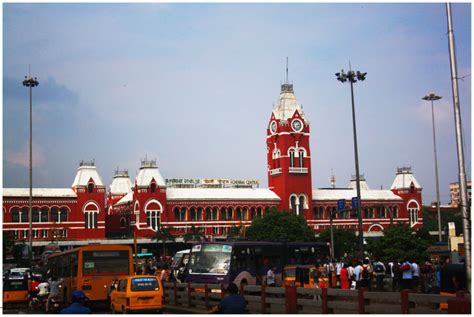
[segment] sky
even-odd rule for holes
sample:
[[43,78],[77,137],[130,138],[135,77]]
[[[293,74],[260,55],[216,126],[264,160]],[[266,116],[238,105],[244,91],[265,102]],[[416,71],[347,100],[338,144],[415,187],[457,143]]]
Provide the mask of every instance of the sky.
[[[423,204],[436,201],[431,105],[420,98],[432,92],[444,98],[434,103],[441,203],[450,203],[449,183],[458,181],[458,169],[445,4],[441,3],[251,4],[168,4],[164,3],[120,4],[47,4],[3,3],[3,187],[28,187],[29,105],[28,89],[21,82],[29,72],[41,82],[33,91],[33,187],[70,188],[81,160],[94,160],[104,183],[109,186],[116,168],[127,169],[133,183],[143,158],[156,159],[163,178],[213,178],[259,180],[261,188],[267,188],[266,131],[272,111],[280,92],[280,83],[285,80],[286,57],[289,57],[289,79],[309,121],[313,188],[330,187],[329,179],[334,173],[337,187],[346,187],[355,171],[354,162],[350,86],[337,81],[334,73],[349,67],[368,73],[365,81],[354,86],[360,171],[372,189],[389,189],[395,177],[397,167],[410,166],[423,189]],[[471,169],[471,3],[453,3],[452,8],[458,72],[466,172],[470,180]]]

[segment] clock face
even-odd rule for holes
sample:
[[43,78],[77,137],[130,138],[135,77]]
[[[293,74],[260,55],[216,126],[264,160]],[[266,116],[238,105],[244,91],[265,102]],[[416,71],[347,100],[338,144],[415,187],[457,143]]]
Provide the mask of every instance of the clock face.
[[303,123],[298,119],[294,119],[292,122],[292,127],[294,131],[299,132],[301,131],[303,127]]
[[275,134],[277,129],[277,123],[274,121],[273,120],[270,124],[270,130],[272,134]]

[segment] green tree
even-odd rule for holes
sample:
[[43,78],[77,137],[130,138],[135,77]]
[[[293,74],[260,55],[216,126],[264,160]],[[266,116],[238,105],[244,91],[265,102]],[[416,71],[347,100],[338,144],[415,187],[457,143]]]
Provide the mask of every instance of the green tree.
[[184,235],[183,239],[185,243],[192,241],[198,241],[198,242],[202,241],[206,241],[207,239],[205,235],[201,230],[202,229],[197,228],[193,225],[192,225],[189,231]]
[[[454,222],[456,227],[456,234],[458,235],[462,233],[462,217],[460,212],[445,211],[441,210],[440,215],[441,213],[441,229],[447,232],[448,230],[448,222]],[[423,227],[428,231],[438,231],[438,223],[437,212],[429,211],[427,206],[423,206]],[[437,239],[437,234],[434,238]]]
[[175,242],[176,240],[175,236],[171,233],[174,229],[173,227],[167,227],[159,226],[159,227],[154,238],[154,239],[158,241],[162,241],[163,255],[166,255],[165,243],[168,241]]
[[405,259],[422,259],[427,255],[426,251],[430,243],[425,237],[425,233],[417,234],[407,225],[403,224],[398,224],[387,228],[384,232],[384,236],[377,240],[369,240],[366,249],[373,257],[377,257],[384,261],[390,261],[395,260],[402,261]]
[[250,240],[269,241],[314,241],[315,239],[313,231],[309,228],[305,219],[303,216],[297,216],[291,212],[279,211],[275,208],[271,208],[262,218],[257,218],[252,220],[252,224],[246,229],[246,235]]
[[233,241],[237,240],[241,237],[242,237],[243,226],[238,226],[240,227],[234,226],[230,228],[230,231],[228,235],[226,240],[229,241]]
[[[357,249],[357,245],[358,241],[354,231],[353,230],[333,228],[334,242],[334,249],[335,257],[338,258],[342,257],[346,254],[350,256],[354,256]],[[331,242],[330,235],[330,228],[320,233],[318,240],[324,242]]]

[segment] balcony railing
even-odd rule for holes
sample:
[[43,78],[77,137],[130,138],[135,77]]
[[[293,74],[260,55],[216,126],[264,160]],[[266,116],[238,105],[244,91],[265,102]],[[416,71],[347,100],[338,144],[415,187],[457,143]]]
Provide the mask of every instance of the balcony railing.
[[278,175],[282,173],[282,169],[280,168],[276,168],[271,170],[270,171],[270,175]]
[[290,173],[301,174],[307,174],[308,172],[308,168],[304,167],[289,167],[289,171]]

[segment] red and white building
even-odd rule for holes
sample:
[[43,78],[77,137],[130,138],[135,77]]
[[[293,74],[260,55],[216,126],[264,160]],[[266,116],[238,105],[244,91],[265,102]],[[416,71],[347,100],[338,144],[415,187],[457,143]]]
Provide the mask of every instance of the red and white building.
[[[261,217],[270,207],[304,216],[312,229],[317,233],[329,228],[329,212],[335,210],[339,199],[345,199],[349,205],[352,197],[356,197],[355,180],[350,181],[348,188],[336,188],[334,183],[330,188],[313,189],[310,142],[310,124],[296,98],[291,84],[286,83],[281,86],[281,91],[274,110],[271,114],[266,134],[267,154],[268,189],[258,188],[258,182],[204,179],[200,180],[164,180],[156,163],[151,160],[142,160],[140,169],[133,182],[126,171],[116,171],[108,193],[93,163],[82,163],[70,189],[43,189],[37,188],[33,190],[33,217],[34,241],[51,241],[51,230],[58,229],[67,240],[101,240],[106,238],[130,238],[135,232],[139,242],[149,242],[160,226],[171,227],[176,235],[183,236],[193,226],[212,238],[225,238],[233,227],[249,226],[255,217]],[[377,235],[392,223],[407,223],[416,229],[422,226],[422,188],[415,178],[410,168],[398,168],[390,190],[371,190],[362,176],[361,193],[364,236]],[[3,193],[4,230],[14,231],[16,240],[25,240],[28,226],[28,189],[4,188]],[[337,227],[358,231],[358,218],[348,211],[336,214],[333,224]]]

